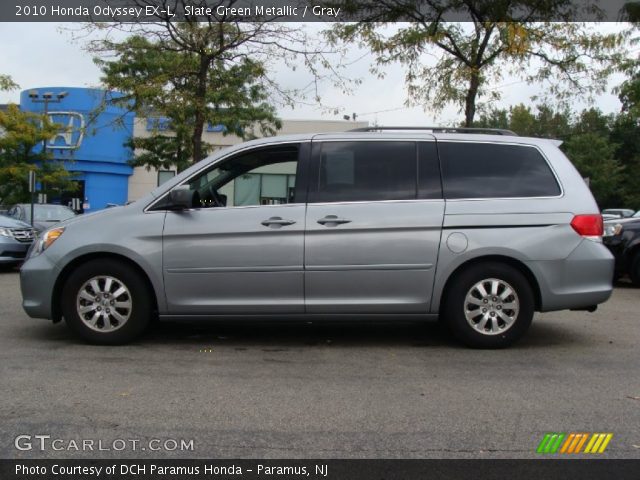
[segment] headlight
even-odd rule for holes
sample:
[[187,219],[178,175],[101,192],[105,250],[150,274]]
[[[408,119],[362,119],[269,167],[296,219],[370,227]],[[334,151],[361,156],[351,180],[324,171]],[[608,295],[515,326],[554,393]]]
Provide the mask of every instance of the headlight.
[[11,230],[7,228],[1,227],[0,228],[0,236],[11,237],[13,237]]
[[30,252],[29,256],[32,257],[37,255],[41,253],[52,245],[65,231],[65,227],[58,227],[45,231],[43,235],[35,242]]
[[604,230],[604,235],[605,237],[610,236],[615,236],[620,234],[622,230],[622,224],[617,223],[619,224],[611,225],[607,225]]

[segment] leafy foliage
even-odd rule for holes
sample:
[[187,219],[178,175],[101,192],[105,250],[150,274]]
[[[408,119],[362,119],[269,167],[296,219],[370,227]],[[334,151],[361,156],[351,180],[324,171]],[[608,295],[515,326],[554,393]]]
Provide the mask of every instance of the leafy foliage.
[[145,150],[136,157],[134,164],[165,168],[169,165],[176,165],[179,170],[204,157],[211,148],[201,138],[207,124],[223,125],[225,134],[234,134],[244,138],[251,138],[257,134],[272,135],[282,126],[274,108],[269,102],[268,90],[265,85],[265,67],[263,62],[240,50],[240,46],[249,41],[248,34],[233,24],[221,22],[205,23],[184,22],[172,26],[169,35],[156,28],[155,35],[134,35],[119,43],[104,42],[103,48],[108,49],[115,59],[96,58],[96,63],[103,69],[103,81],[107,87],[125,93],[118,101],[122,104],[129,105],[140,115],[146,117],[163,117],[169,120],[172,133],[166,134],[159,130],[152,132],[152,138],[133,138],[131,145]]
[[18,85],[14,82],[10,76],[2,74],[0,74],[0,91],[13,90],[19,88],[19,85]]
[[[449,104],[457,105],[464,114],[466,127],[472,124],[479,106],[483,108],[502,97],[498,84],[508,74],[529,83],[544,84],[547,97],[561,103],[578,95],[584,98],[603,91],[608,77],[623,59],[625,34],[601,34],[590,24],[555,21],[531,21],[538,19],[556,20],[564,16],[572,18],[571,1],[559,0],[546,2],[463,0],[447,0],[440,2],[409,0],[370,2],[363,0],[347,0],[342,3],[348,11],[370,12],[362,22],[336,24],[326,33],[333,42],[355,42],[371,51],[375,57],[374,72],[383,77],[386,65],[398,62],[405,67],[409,105],[423,105],[431,111],[439,112]],[[413,22],[391,29],[390,21],[411,18]],[[471,22],[455,23],[443,20],[462,15]]]
[[30,196],[28,189],[28,171],[35,171],[37,180],[43,186],[39,192],[54,195],[63,190],[72,190],[76,187],[72,179],[72,173],[66,170],[61,162],[53,160],[49,152],[36,147],[59,131],[60,125],[52,123],[47,116],[21,111],[17,105],[10,104],[6,111],[0,111],[0,163],[0,203],[8,204],[28,201]]
[[599,205],[606,206],[623,205],[625,200],[621,188],[622,175],[624,168],[614,156],[616,145],[612,144],[607,136],[596,133],[579,133],[570,137],[563,146],[564,151],[583,176],[589,179],[590,188]]

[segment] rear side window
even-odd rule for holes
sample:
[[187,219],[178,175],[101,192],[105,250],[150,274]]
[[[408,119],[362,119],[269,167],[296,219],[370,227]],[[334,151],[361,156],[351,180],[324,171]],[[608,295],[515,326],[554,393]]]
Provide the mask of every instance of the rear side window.
[[415,199],[417,194],[417,159],[416,144],[412,142],[325,142],[321,144],[318,181],[316,191],[311,193],[310,202],[369,201]]
[[438,148],[441,160],[444,192],[445,198],[451,199],[460,198],[504,198],[557,196],[562,193],[553,173],[545,159],[536,148],[527,146],[475,143],[440,142]]

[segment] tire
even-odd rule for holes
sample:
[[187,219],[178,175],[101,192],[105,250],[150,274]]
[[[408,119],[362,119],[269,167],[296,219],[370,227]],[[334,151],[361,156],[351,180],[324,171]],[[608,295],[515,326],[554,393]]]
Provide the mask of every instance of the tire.
[[61,308],[66,323],[73,332],[89,343],[104,345],[116,345],[128,343],[140,336],[148,326],[152,312],[151,294],[144,279],[136,270],[122,262],[109,259],[96,259],[81,265],[70,274],[63,289]]
[[[482,263],[471,266],[455,276],[448,289],[443,312],[448,326],[455,337],[464,344],[473,348],[496,349],[510,346],[524,335],[530,326],[535,308],[534,296],[531,286],[525,276],[518,270],[508,265],[500,263]],[[495,291],[497,286],[497,295],[492,295]]]
[[640,251],[635,253],[632,259],[629,274],[631,280],[634,286],[640,287]]

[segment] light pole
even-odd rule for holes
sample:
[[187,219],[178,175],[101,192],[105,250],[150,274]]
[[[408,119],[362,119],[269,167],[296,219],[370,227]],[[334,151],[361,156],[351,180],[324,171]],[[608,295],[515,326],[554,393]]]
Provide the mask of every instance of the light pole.
[[[38,91],[33,89],[29,91],[28,95],[32,103],[43,103],[43,115],[48,116],[48,107],[50,103],[60,103],[69,93],[65,91],[55,94],[51,92],[46,92],[40,95]],[[35,187],[31,193],[31,201],[30,210],[31,224],[33,227],[34,221],[34,203]],[[43,141],[43,155],[46,154],[46,137]]]

